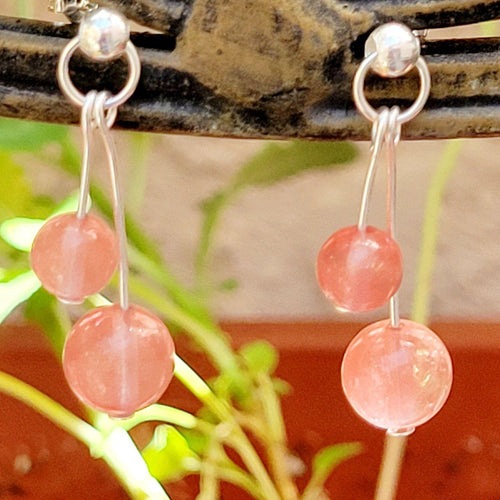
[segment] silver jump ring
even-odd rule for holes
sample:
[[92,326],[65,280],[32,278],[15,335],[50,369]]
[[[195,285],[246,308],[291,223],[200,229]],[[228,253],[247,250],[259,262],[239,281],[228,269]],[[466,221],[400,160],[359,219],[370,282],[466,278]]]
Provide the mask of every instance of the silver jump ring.
[[[128,77],[126,84],[119,93],[110,96],[103,105],[106,110],[119,107],[127,101],[134,92],[139,82],[141,70],[141,62],[137,51],[132,42],[128,41],[126,45],[125,52],[129,66]],[[74,52],[79,48],[80,42],[79,37],[75,37],[67,44],[61,53],[57,70],[57,76],[60,87],[65,95],[68,97],[71,102],[77,106],[82,107],[85,101],[85,95],[74,86],[69,73],[69,62]]]
[[[377,56],[376,52],[363,59],[355,75],[353,83],[353,97],[356,105],[361,114],[371,122],[375,122],[378,116],[377,112],[368,102],[364,93],[364,82],[367,73]],[[431,85],[430,73],[424,58],[420,55],[415,65],[418,70],[421,81],[419,93],[417,98],[410,108],[399,114],[396,122],[400,125],[410,121],[418,115],[425,105],[430,93]]]
[[[96,106],[96,102],[100,102],[104,98],[100,97],[103,93],[106,97],[106,99],[112,95],[107,91],[103,91],[99,92],[92,90],[84,96],[84,103],[82,107],[82,114],[81,123],[88,128],[90,124],[93,128],[97,127],[95,118],[94,117],[94,110]],[[117,118],[117,108],[114,107],[109,109],[105,110],[105,121],[108,128],[112,128]],[[99,97],[99,101],[97,101],[97,97]],[[86,122],[83,122],[85,118]]]

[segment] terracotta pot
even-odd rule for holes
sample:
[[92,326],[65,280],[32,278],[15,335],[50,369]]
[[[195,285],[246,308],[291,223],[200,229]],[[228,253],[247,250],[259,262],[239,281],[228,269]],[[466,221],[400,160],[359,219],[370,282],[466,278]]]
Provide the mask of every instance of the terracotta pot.
[[[423,426],[410,439],[398,499],[494,500],[500,498],[500,392],[496,386],[500,376],[500,324],[450,324],[433,325],[450,348],[454,362],[455,381],[448,404],[435,419]],[[231,333],[236,347],[254,338],[267,338],[280,350],[281,360],[277,375],[289,382],[294,390],[282,400],[291,448],[307,465],[318,449],[329,444],[355,440],[364,443],[365,454],[340,465],[327,484],[331,497],[346,500],[372,498],[383,444],[383,433],[368,426],[353,414],[342,395],[339,380],[339,370],[343,349],[361,325],[318,323],[270,324],[233,324],[223,325]],[[90,458],[86,448],[27,407],[5,396],[0,396],[0,499],[75,500],[119,500],[127,497],[104,464]],[[82,413],[66,385],[59,365],[43,338],[35,329],[27,327],[9,327],[0,331],[0,368],[30,383],[77,413]],[[196,408],[197,402],[175,383],[166,391],[165,402],[190,409]],[[195,481],[188,480],[169,487],[174,500],[194,500],[196,493]],[[177,343],[179,352],[203,374],[210,375],[210,368],[199,354],[193,354],[180,339]],[[249,498],[226,487],[222,495],[225,500],[236,500]],[[308,477],[298,478],[299,485],[304,485]]]

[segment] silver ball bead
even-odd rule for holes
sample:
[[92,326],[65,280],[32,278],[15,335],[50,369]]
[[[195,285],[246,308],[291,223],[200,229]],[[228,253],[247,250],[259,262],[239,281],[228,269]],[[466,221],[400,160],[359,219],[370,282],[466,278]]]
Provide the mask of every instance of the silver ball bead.
[[394,22],[377,27],[370,35],[365,44],[365,57],[377,52],[377,56],[371,66],[371,69],[381,76],[392,78],[398,77],[403,75],[412,69],[420,56],[420,44],[419,40],[407,26]]
[[120,56],[124,51],[130,36],[128,20],[120,13],[108,8],[100,8],[89,13],[82,19],[79,30],[80,49],[89,57],[95,60],[102,61],[106,61],[114,59]]

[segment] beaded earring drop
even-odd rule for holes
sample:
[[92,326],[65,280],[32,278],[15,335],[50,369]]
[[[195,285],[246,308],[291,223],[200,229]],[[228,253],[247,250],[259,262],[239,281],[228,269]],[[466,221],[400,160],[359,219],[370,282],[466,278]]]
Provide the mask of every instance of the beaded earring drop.
[[[120,14],[108,8],[100,8],[83,16],[77,36],[69,42],[61,53],[57,75],[61,89],[74,105],[81,107],[81,128],[84,142],[78,212],[53,217],[43,226],[35,238],[31,253],[32,267],[45,288],[64,302],[80,303],[87,297],[100,291],[108,282],[118,265],[120,278],[120,303],[91,310],[74,325],[66,340],[63,355],[63,368],[70,387],[84,403],[113,417],[126,417],[159,399],[172,379],[174,368],[174,345],[171,336],[163,322],[151,313],[139,306],[129,304],[127,245],[123,207],[119,188],[115,146],[110,131],[116,118],[117,110],[135,91],[140,77],[141,65],[137,51],[129,39],[128,21]],[[128,80],[122,90],[115,96],[105,92],[91,91],[84,96],[72,83],[69,73],[69,61],[77,48],[94,61],[109,61],[125,55],[129,66]],[[99,132],[105,148],[112,187],[115,233],[99,218],[86,212],[89,189],[89,159],[93,132]]]
[[[317,262],[317,278],[323,291],[338,307],[351,311],[369,311],[390,302],[390,319],[368,325],[351,341],[345,353],[341,370],[342,385],[346,396],[353,409],[366,421],[395,435],[409,434],[418,426],[428,421],[442,408],[450,392],[452,380],[452,365],[450,356],[444,344],[436,334],[423,325],[399,318],[399,302],[397,293],[402,277],[402,257],[394,237],[395,221],[396,167],[395,150],[400,137],[401,125],[411,120],[421,111],[430,93],[430,76],[425,60],[421,57],[419,40],[406,26],[396,23],[389,23],[378,28],[369,36],[365,48],[365,57],[356,74],[353,85],[354,100],[359,111],[373,123],[372,136],[372,153],[364,187],[358,224],[338,231],[331,236],[320,250]],[[402,111],[396,106],[390,109],[383,107],[377,111],[371,107],[364,94],[364,80],[369,68],[383,77],[395,78],[403,75],[413,68],[417,67],[421,81],[420,91],[416,100],[408,110]],[[387,152],[388,175],[387,232],[367,225],[368,205],[378,157],[384,144]]]

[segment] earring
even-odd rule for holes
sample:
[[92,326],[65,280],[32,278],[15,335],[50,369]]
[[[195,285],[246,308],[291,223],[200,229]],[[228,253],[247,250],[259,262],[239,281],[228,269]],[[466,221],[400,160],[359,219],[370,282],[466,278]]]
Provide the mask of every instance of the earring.
[[[394,435],[404,435],[413,432],[415,427],[428,421],[442,408],[450,392],[452,380],[452,365],[450,356],[440,337],[423,325],[399,318],[398,292],[402,276],[402,259],[400,250],[394,239],[395,222],[396,168],[396,146],[399,141],[401,125],[410,121],[421,111],[430,93],[430,76],[425,60],[421,57],[419,40],[406,26],[396,23],[389,23],[376,29],[368,38],[365,48],[365,57],[356,74],[353,84],[354,101],[360,113],[373,123],[371,157],[364,187],[358,224],[338,231],[329,238],[320,250],[317,262],[317,278],[323,291],[339,308],[351,311],[369,311],[390,302],[390,318],[367,326],[351,341],[344,355],[341,372],[343,390],[351,406],[362,418]],[[402,112],[396,105],[390,109],[383,107],[377,111],[369,104],[364,94],[364,80],[369,69],[388,79],[402,76],[414,67],[418,70],[421,81],[419,95],[410,108]],[[378,158],[384,145],[387,153],[388,191],[387,208],[388,229],[384,231],[367,225],[368,206]]]
[[[174,345],[170,334],[162,321],[148,311],[138,306],[129,304],[127,244],[124,213],[119,186],[115,146],[110,132],[117,115],[117,110],[135,91],[140,78],[141,64],[137,51],[129,38],[128,21],[120,14],[108,8],[100,8],[85,15],[81,22],[78,35],[70,41],[61,53],[57,74],[61,89],[71,102],[81,108],[81,128],[83,139],[83,152],[78,212],[59,215],[49,220],[40,230],[33,243],[31,258],[32,267],[44,287],[65,303],[80,303],[87,297],[100,291],[109,281],[117,266],[119,270],[119,304],[97,308],[84,315],[74,326],[66,340],[63,355],[63,368],[70,387],[86,405],[115,417],[126,417],[158,400],[170,382],[174,369]],[[128,79],[122,90],[114,96],[104,91],[99,92],[92,90],[84,96],[72,83],[69,72],[69,61],[77,48],[94,61],[109,61],[125,54],[128,64]],[[100,135],[105,148],[112,189],[115,233],[99,218],[87,212],[89,189],[89,162],[94,131]]]

